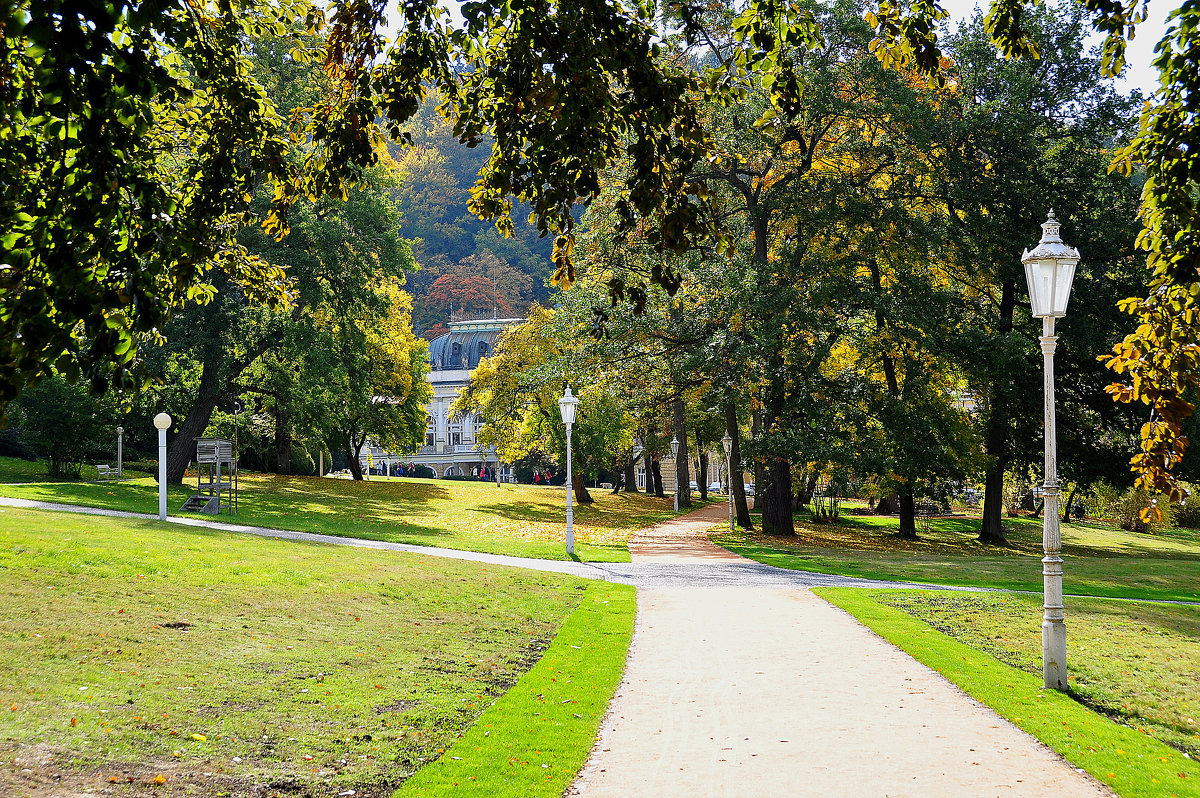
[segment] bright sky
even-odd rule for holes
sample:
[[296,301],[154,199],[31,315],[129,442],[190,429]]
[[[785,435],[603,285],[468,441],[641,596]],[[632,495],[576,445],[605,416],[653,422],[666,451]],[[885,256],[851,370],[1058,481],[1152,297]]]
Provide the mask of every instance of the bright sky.
[[[1124,74],[1117,82],[1118,88],[1127,92],[1139,87],[1147,97],[1158,87],[1158,75],[1152,64],[1155,46],[1162,37],[1166,28],[1165,20],[1169,12],[1179,7],[1181,0],[1150,0],[1147,19],[1138,25],[1135,39],[1129,43],[1127,54],[1127,64]],[[940,0],[941,5],[950,13],[951,19],[957,22],[969,18],[976,6],[986,10],[987,0]],[[1093,38],[1093,44],[1098,47],[1104,38],[1096,34]]]

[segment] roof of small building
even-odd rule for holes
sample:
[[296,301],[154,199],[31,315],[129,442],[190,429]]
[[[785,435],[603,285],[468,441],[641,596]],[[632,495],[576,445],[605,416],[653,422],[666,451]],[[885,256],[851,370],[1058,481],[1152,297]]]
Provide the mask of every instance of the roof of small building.
[[432,371],[463,369],[470,370],[478,366],[480,359],[491,354],[500,335],[507,328],[523,321],[522,319],[486,319],[449,322],[450,331],[432,340],[429,345],[430,363]]

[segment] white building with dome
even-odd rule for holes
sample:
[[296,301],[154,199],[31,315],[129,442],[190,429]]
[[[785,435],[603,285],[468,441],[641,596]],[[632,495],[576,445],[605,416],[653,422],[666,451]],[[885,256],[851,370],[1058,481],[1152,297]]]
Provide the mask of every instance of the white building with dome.
[[[452,416],[450,408],[469,381],[470,373],[483,358],[491,354],[501,333],[511,326],[521,323],[524,319],[486,319],[449,322],[450,332],[431,340],[429,347],[431,369],[429,374],[433,395],[427,408],[427,424],[425,444],[412,454],[404,455],[386,452],[376,445],[364,448],[361,459],[365,472],[369,466],[377,474],[381,468],[392,474],[396,467],[411,463],[430,467],[439,478],[454,475],[466,475],[484,465],[491,469],[497,466],[496,457],[485,447],[481,450],[476,441],[482,422],[477,415],[464,418]],[[513,481],[510,464],[499,464],[500,481]]]

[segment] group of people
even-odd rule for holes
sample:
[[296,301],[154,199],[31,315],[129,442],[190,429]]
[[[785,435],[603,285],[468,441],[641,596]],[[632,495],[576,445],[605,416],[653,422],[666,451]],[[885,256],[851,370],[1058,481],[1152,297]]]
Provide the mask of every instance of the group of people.
[[533,473],[533,481],[534,485],[543,484],[549,485],[553,475],[549,470],[543,473],[543,472],[536,470]]
[[491,467],[484,465],[486,466],[473,467],[471,471],[471,476],[482,481],[491,481],[496,479],[496,471],[495,467]]

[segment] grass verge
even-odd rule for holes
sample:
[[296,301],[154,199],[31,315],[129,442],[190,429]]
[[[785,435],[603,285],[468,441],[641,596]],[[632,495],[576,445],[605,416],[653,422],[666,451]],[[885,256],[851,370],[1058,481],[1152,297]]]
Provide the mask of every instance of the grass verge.
[[[536,486],[436,480],[392,479],[358,482],[340,479],[243,473],[237,518],[222,515],[219,519],[255,526],[548,559],[566,559],[564,545],[565,491]],[[576,506],[574,516],[577,557],[587,561],[628,562],[627,540],[634,531],[672,516],[670,501],[640,494],[613,494],[609,491],[594,491],[595,504]],[[140,478],[114,483],[67,483],[49,482],[21,485],[0,485],[0,495],[142,513],[157,513],[157,482],[152,478]],[[194,490],[194,486],[168,486],[168,508],[173,515]]]
[[[841,524],[814,524],[796,517],[796,536],[782,537],[714,529],[713,541],[738,554],[777,567],[867,578],[1040,592],[1042,588],[1041,561],[1041,523],[1032,519],[1009,519],[1010,549],[981,545],[976,539],[978,518],[934,519],[916,542],[896,538],[896,517],[844,516]],[[1135,534],[1103,524],[1073,523],[1062,526],[1066,591],[1073,594],[1163,600],[1200,601],[1200,532],[1192,530],[1169,530],[1157,535]]]
[[1026,732],[1038,738],[1072,764],[1082,768],[1125,798],[1163,798],[1167,796],[1200,796],[1200,765],[1147,733],[1119,724],[1059,692],[1042,690],[1040,677],[1006,664],[935,629],[925,621],[880,601],[878,591],[843,588],[820,588],[813,592],[848,612],[878,634],[937,672]]
[[579,607],[566,622],[543,659],[485,713],[442,758],[420,770],[397,791],[394,798],[414,798],[418,796],[487,796],[491,798],[532,798],[562,795],[586,760],[610,700],[621,679],[636,612],[635,591],[633,587],[592,582]]
[[580,602],[588,583],[574,577],[427,557],[280,541],[135,520],[91,517],[0,508],[0,673],[0,795],[116,789],[127,795],[165,794],[327,796],[354,790],[360,798],[389,795],[404,778],[439,756],[530,668]]

